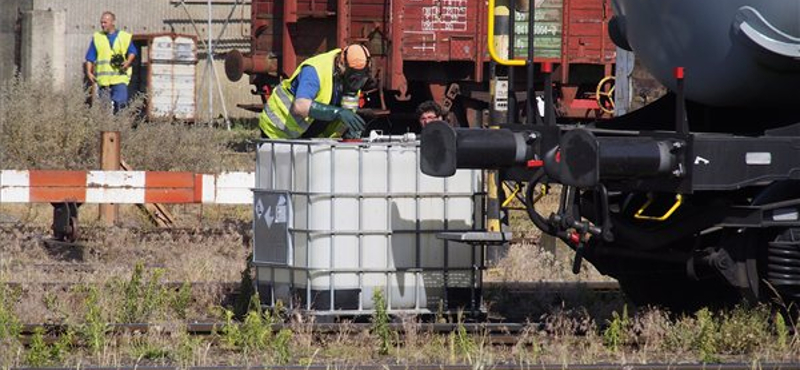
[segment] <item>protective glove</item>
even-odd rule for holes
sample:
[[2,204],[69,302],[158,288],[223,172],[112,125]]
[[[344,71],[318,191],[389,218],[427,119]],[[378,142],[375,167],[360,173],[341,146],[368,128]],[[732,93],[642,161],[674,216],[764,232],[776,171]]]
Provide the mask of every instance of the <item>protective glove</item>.
[[361,132],[365,129],[365,121],[353,111],[339,107],[319,103],[315,101],[311,105],[309,112],[309,116],[312,118],[325,121],[341,120],[348,128],[349,136],[359,137]]
[[365,128],[365,121],[359,115],[352,111],[348,109],[341,108],[338,114],[338,118],[348,127],[348,133],[355,138],[360,137],[361,133]]

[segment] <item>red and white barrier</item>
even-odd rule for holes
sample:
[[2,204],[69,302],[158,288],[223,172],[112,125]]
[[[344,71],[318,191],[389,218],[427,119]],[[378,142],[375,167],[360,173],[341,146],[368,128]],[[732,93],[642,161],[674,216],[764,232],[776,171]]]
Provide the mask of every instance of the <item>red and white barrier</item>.
[[184,172],[132,171],[102,171],[0,170],[0,203],[59,203],[66,202],[89,203],[128,203],[132,204],[155,203],[248,204],[252,204],[252,189],[255,184],[255,174],[251,172],[228,172],[215,175]]

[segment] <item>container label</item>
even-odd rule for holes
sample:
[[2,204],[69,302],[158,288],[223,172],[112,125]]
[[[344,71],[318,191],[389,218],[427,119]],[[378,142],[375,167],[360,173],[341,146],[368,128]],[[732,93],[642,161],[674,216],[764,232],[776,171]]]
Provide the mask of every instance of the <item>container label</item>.
[[291,239],[289,235],[289,230],[292,212],[290,199],[288,192],[280,191],[254,190],[254,254],[253,261],[284,265],[291,265]]

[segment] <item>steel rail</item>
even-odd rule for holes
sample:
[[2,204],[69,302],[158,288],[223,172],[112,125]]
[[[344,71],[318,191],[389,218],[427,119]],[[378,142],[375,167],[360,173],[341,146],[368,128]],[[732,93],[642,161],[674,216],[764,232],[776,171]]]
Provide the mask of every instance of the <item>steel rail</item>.
[[[388,327],[393,331],[401,334],[411,327],[421,332],[427,332],[441,334],[451,333],[462,329],[471,334],[500,335],[521,333],[527,325],[519,323],[416,323],[409,324],[397,323],[387,323]],[[152,330],[165,334],[169,334],[173,328],[185,328],[186,333],[198,335],[205,335],[219,332],[223,330],[226,324],[222,322],[194,322],[183,325],[147,323],[108,323],[108,328],[112,333],[131,332],[145,333]],[[315,323],[305,324],[277,323],[272,325],[272,330],[276,332],[285,329],[300,329],[306,332],[318,334],[336,334],[344,332],[358,333],[372,329],[374,325],[370,323]],[[22,336],[31,336],[38,328],[42,328],[47,332],[64,332],[68,329],[68,325],[54,324],[25,324],[22,328]]]
[[[179,366],[123,366],[103,367],[79,366],[80,370],[330,370],[334,369],[351,370],[473,370],[477,368],[483,368],[495,370],[607,370],[748,370],[800,370],[800,363],[768,363],[748,362],[746,363],[723,363],[719,364],[697,363],[661,363],[647,364],[625,363],[590,364],[488,364],[480,367],[470,364],[451,365],[429,364],[382,364],[378,363],[357,365],[333,363],[327,364],[278,366],[271,365],[212,366],[189,367]],[[78,367],[10,367],[9,370],[74,370]]]
[[[593,281],[579,282],[557,281],[519,282],[504,282],[484,281],[481,289],[485,292],[500,292],[512,295],[538,295],[580,290],[598,293],[621,293],[618,282],[613,281]],[[88,287],[99,286],[104,283],[68,282],[48,282],[0,282],[0,287],[5,287],[14,290],[23,290],[29,287],[34,287],[46,289],[57,289],[69,291],[73,288],[84,286]],[[206,289],[214,288],[225,294],[228,299],[235,299],[239,294],[240,282],[189,282],[190,288]],[[41,269],[87,270],[91,271],[92,267],[87,267],[80,264],[39,264]],[[186,282],[176,281],[167,281],[160,284],[164,288],[175,290],[182,288]]]

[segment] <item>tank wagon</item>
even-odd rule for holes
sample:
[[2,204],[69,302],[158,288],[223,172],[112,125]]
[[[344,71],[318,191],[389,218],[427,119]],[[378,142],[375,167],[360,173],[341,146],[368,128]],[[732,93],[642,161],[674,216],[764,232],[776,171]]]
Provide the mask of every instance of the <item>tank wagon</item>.
[[[364,43],[373,55],[373,84],[367,93],[368,107],[395,120],[407,119],[421,101],[433,99],[452,112],[463,126],[479,126],[482,109],[488,108],[491,71],[487,48],[486,24],[487,9],[483,0],[253,0],[251,7],[251,52],[246,54],[234,50],[226,58],[226,73],[229,79],[237,81],[246,73],[254,87],[253,93],[266,98],[275,84],[283,77],[291,74],[296,66],[305,59],[318,53],[353,42]],[[563,86],[563,111],[565,115],[583,116],[599,107],[593,98],[589,100],[584,92],[594,91],[598,81],[612,73],[616,49],[607,35],[607,25],[611,16],[609,0],[537,0],[536,63],[551,62],[556,66],[556,82]],[[524,59],[526,50],[528,0],[497,5],[515,8],[515,54]],[[507,20],[500,33],[510,34]],[[261,106],[244,107],[260,112]]]
[[[619,46],[633,51],[642,64],[671,91],[668,95],[633,113],[581,127],[555,124],[552,104],[548,104],[541,122],[501,130],[456,130],[439,123],[426,127],[422,135],[423,173],[446,177],[456,168],[493,168],[527,184],[526,208],[532,221],[547,234],[555,235],[575,250],[575,271],[585,258],[604,273],[617,278],[623,290],[637,303],[659,304],[686,310],[705,305],[729,304],[743,299],[766,300],[779,296],[785,303],[800,301],[800,109],[800,0],[713,0],[705,1],[613,0],[615,16],[608,25],[611,36]],[[539,188],[555,184],[562,185],[560,209],[544,215],[534,202]]]

